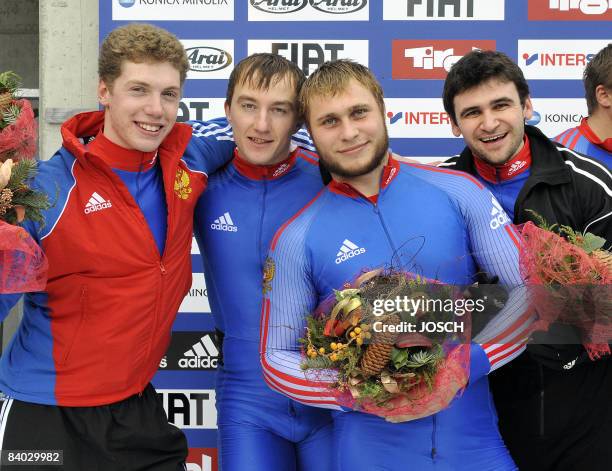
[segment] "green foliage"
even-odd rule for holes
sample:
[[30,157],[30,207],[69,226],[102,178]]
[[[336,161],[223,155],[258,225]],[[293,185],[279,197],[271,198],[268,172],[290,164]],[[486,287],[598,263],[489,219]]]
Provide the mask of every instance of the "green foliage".
[[1,73],[0,74],[0,93],[9,93],[14,94],[20,86],[21,78],[17,74],[12,71],[6,71]]
[[[28,180],[35,176],[37,172],[37,164],[35,160],[23,159],[14,164],[11,173],[11,177],[6,188],[11,190],[13,195],[11,201],[12,206],[23,206],[25,210],[25,219],[44,225],[44,220],[41,212],[51,207],[49,200],[48,195],[31,189],[27,184]],[[17,213],[15,208],[9,208],[5,215],[1,218],[10,224],[17,224]]]
[[0,118],[0,130],[1,130],[15,123],[21,111],[20,107],[15,104],[11,104],[5,109],[1,111]]

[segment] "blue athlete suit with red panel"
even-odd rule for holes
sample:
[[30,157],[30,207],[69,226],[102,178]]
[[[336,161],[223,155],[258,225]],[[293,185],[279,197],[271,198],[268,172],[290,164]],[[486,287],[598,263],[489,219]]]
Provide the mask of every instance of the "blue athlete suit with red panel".
[[588,124],[588,118],[583,118],[581,122],[580,126],[568,129],[553,139],[567,148],[589,156],[605,164],[608,168],[612,168],[612,137],[602,141],[593,131]]
[[294,402],[267,387],[261,370],[259,337],[262,296],[262,276],[270,242],[277,229],[323,188],[319,172],[317,155],[298,147],[285,161],[271,166],[255,166],[242,159],[237,151],[232,162],[210,178],[206,193],[201,197],[196,209],[195,232],[203,259],[209,299],[216,326],[224,334],[223,349],[224,365],[217,371],[216,402],[218,413],[218,438],[222,468],[227,471],[258,470],[329,470],[331,465],[332,426],[330,412]]
[[518,267],[518,239],[504,212],[483,185],[468,175],[428,166],[401,164],[390,158],[382,177],[381,187],[376,204],[348,185],[333,181],[295,217],[277,233],[271,245],[269,265],[274,267],[262,314],[262,362],[265,378],[270,387],[300,402],[324,408],[339,409],[339,404],[324,382],[307,377],[300,366],[302,360],[298,339],[304,335],[305,315],[313,310],[322,299],[364,270],[390,265],[451,284],[470,284],[479,269],[497,277],[510,291],[507,304],[473,341],[471,349],[469,386],[448,408],[426,418],[395,424],[363,412],[334,412],[336,456],[336,470],[488,470],[503,471],[516,469],[498,431],[496,413],[488,387],[487,374],[521,353],[533,318],[527,307]]

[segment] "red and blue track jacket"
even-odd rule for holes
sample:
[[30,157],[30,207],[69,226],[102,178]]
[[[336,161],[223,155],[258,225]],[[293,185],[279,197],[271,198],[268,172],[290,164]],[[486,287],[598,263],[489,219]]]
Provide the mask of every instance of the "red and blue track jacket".
[[[62,126],[63,146],[49,161],[42,162],[31,186],[50,195],[53,206],[44,212],[44,225],[27,222],[23,225],[43,249],[49,260],[48,284],[45,292],[29,293],[25,296],[24,317],[14,338],[2,356],[0,364],[0,391],[19,400],[36,403],[66,406],[95,406],[116,402],[143,390],[155,373],[169,343],[171,327],[180,304],[191,285],[191,246],[194,208],[207,183],[207,175],[230,159],[235,143],[218,128],[212,131],[214,142],[208,143],[206,126],[176,124],[158,150],[157,157],[161,168],[167,213],[166,238],[162,254],[139,206],[122,180],[101,157],[89,151],[83,143],[84,138],[98,135],[104,120],[103,112],[78,114]],[[16,296],[0,296],[0,319],[6,315]]]

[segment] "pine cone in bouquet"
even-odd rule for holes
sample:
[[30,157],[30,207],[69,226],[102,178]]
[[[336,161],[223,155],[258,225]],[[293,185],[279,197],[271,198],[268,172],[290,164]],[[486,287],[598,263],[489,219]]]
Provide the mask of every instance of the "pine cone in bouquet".
[[395,343],[400,335],[394,331],[390,331],[386,328],[390,326],[397,326],[400,322],[400,317],[397,315],[391,315],[384,321],[380,321],[383,327],[382,332],[378,332],[373,334],[371,343],[367,346],[361,359],[360,366],[362,373],[365,377],[380,374],[391,359],[391,354],[394,348]]

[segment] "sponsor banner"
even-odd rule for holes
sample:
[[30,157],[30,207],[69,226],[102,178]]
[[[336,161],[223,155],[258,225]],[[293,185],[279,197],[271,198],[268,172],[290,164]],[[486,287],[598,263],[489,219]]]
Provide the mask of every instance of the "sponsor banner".
[[186,471],[218,471],[218,452],[216,448],[189,448],[188,455],[186,461]]
[[393,80],[402,79],[445,79],[450,67],[464,55],[473,50],[481,49],[488,50],[496,50],[496,44],[495,40],[392,40],[392,76]]
[[408,99],[402,98],[386,98],[385,102],[387,113],[386,120],[389,137],[394,138],[455,138],[451,130],[450,118],[444,110],[441,98]]
[[423,21],[440,20],[447,20],[451,21],[464,20],[468,21],[481,20],[504,20],[504,0],[383,0],[383,20],[419,20]]
[[369,0],[248,0],[248,21],[369,21]]
[[608,21],[612,20],[612,0],[529,0],[528,9],[528,19],[540,21]]
[[112,0],[112,20],[140,21],[145,20],[170,21],[234,21],[234,0]]
[[157,393],[162,401],[169,422],[183,429],[216,429],[217,415],[215,404],[215,389],[209,389],[188,390],[178,389],[158,389]]
[[272,39],[270,40],[248,40],[248,54],[263,52],[278,54],[295,63],[308,75],[313,72],[323,63],[327,61],[347,58],[368,66],[368,40],[332,40],[318,39],[302,40]]
[[581,80],[585,66],[595,55],[598,51],[607,45],[611,40],[522,40],[518,39],[518,57],[517,62],[523,71],[526,79],[552,79]]
[[544,134],[550,138],[554,138],[562,132],[570,128],[578,126],[582,118],[588,116],[588,112],[586,102],[583,98],[532,98],[534,110],[534,116],[527,123],[538,127]]
[[218,361],[220,354],[220,347],[215,341],[215,337],[214,332],[193,332],[173,331],[170,344],[166,353],[160,362],[159,367],[160,370],[215,370],[218,366]]
[[190,120],[198,120],[203,121],[225,116],[224,104],[225,100],[224,98],[183,98],[180,103],[177,115],[177,122],[184,122]]
[[188,57],[190,69],[187,75],[187,79],[228,79],[231,72],[234,66],[234,40],[218,40],[202,39],[200,40],[181,40]]
[[210,307],[207,295],[207,290],[203,273],[192,273],[192,285],[187,295],[182,302],[179,308],[179,313],[210,313]]

